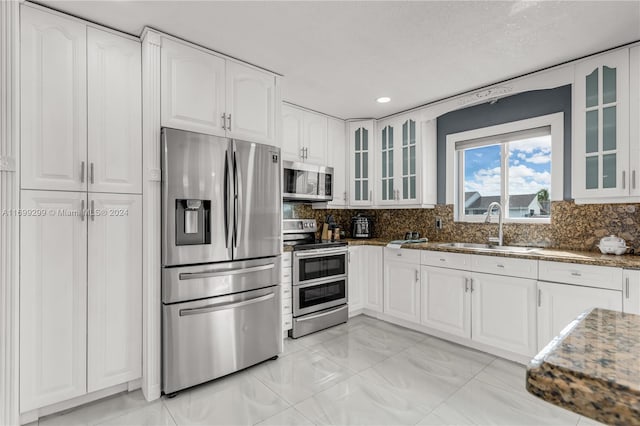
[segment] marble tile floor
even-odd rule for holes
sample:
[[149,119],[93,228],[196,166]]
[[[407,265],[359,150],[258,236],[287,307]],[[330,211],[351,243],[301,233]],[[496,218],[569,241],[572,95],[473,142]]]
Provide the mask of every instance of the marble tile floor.
[[175,398],[146,403],[140,391],[121,394],[59,414],[40,419],[38,426],[113,425],[127,426],[147,425],[437,425],[594,425],[598,423],[549,404],[528,394],[524,387],[525,367],[496,357],[365,316],[359,315],[345,324],[295,340],[285,339],[283,354],[275,361],[269,361],[241,372],[180,393]]

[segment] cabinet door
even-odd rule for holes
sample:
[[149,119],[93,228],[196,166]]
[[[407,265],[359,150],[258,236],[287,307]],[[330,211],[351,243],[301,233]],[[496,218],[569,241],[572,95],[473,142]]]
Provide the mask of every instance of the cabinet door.
[[141,55],[141,46],[139,42],[121,37],[110,33],[92,28],[87,29],[88,56],[88,132],[89,190],[97,192],[141,193],[142,181]]
[[86,194],[79,192],[41,191],[21,191],[21,208],[41,210],[47,213],[39,216],[25,216],[21,217],[20,256],[20,411],[24,412],[86,394],[86,355],[87,237],[87,222],[81,211],[86,205]]
[[396,145],[395,149],[397,153],[396,158],[398,174],[398,181],[397,185],[398,191],[397,198],[400,204],[415,204],[420,202],[420,192],[419,161],[418,163],[420,145],[419,144],[419,124],[413,118],[407,118],[402,121],[398,128],[400,135],[400,139]]
[[303,161],[303,136],[304,132],[303,119],[303,111],[297,108],[292,107],[286,104],[282,104],[283,135],[282,146],[281,150],[282,156],[285,160],[294,161]]
[[391,121],[381,123],[378,127],[377,158],[377,167],[378,175],[377,184],[375,189],[377,194],[376,199],[378,205],[390,205],[397,204],[399,196],[397,181],[397,169],[396,147],[398,140],[397,133],[398,123]]
[[75,21],[25,6],[21,8],[21,187],[31,189],[86,190],[87,130],[86,57],[86,25]]
[[347,166],[347,158],[348,154],[345,142],[345,121],[330,118],[328,121],[327,162],[329,166],[333,168],[333,200],[327,205],[330,207],[347,206],[347,180],[346,176]]
[[228,120],[227,135],[233,138],[275,145],[275,108],[276,92],[275,77],[271,74],[261,71],[233,61],[227,61],[226,72],[227,89],[226,108]]
[[543,348],[580,314],[592,308],[597,307],[622,311],[622,295],[621,291],[545,282],[537,282],[538,294],[538,351]]
[[536,355],[536,280],[475,273],[472,276],[472,340],[522,355],[531,356]]
[[629,50],[622,49],[578,63],[575,68],[575,82],[573,111],[574,119],[574,141],[573,145],[574,159],[573,194],[575,198],[622,196],[629,195]]
[[364,294],[364,308],[378,312],[383,312],[383,277],[384,273],[383,260],[383,247],[369,246],[365,246],[363,263],[364,267],[363,276],[365,277],[363,282]]
[[91,392],[139,378],[142,370],[142,203],[141,195],[118,194],[89,194],[89,207],[92,214],[89,220],[88,241],[89,254],[88,259],[88,391]]
[[353,122],[349,123],[350,180],[349,195],[351,205],[360,206],[372,205],[373,191],[371,184],[373,181],[372,171],[373,151],[373,121],[366,121],[364,122]]
[[384,313],[405,320],[418,323],[420,320],[420,266],[416,264],[386,260],[384,262]]
[[365,246],[354,246],[349,248],[349,264],[348,299],[349,311],[353,312],[363,308],[363,297],[365,281],[366,265]]
[[161,52],[161,120],[162,126],[220,136],[225,136],[225,121],[222,117],[225,112],[225,60],[195,48],[167,39],[163,37]]
[[640,140],[640,120],[636,119],[640,116],[640,45],[630,48],[629,59],[630,63],[629,68],[630,72],[629,81],[629,115],[630,119],[629,148],[630,170],[631,170],[630,181],[630,195],[635,197],[640,196],[640,144],[631,142]]
[[319,114],[312,113],[307,111],[303,111],[304,117],[304,147],[306,148],[305,157],[306,162],[323,166],[327,164],[327,132],[328,120],[326,116]]
[[471,338],[470,272],[441,268],[428,267],[422,266],[421,271],[421,323],[428,327],[462,337]]
[[624,294],[623,301],[623,312],[640,315],[640,270],[624,270],[623,274],[624,280],[624,285],[623,290]]

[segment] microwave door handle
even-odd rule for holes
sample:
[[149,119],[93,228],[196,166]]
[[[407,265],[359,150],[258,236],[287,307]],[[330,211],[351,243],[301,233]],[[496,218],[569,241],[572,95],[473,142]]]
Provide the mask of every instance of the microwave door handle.
[[224,304],[210,305],[198,308],[181,309],[179,312],[179,316],[184,316],[195,315],[214,312],[216,311],[233,309],[269,300],[275,298],[275,293],[272,293],[243,301],[237,302],[233,302]]
[[225,276],[235,275],[256,272],[268,270],[272,269],[276,266],[273,264],[244,268],[232,269],[226,269],[211,270],[199,272],[189,273],[179,273],[179,280],[186,280],[206,278]]

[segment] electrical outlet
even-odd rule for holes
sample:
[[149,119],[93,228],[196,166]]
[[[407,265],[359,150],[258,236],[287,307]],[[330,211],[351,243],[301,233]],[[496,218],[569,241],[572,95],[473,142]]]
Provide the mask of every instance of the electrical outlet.
[[443,228],[443,224],[442,219],[441,217],[436,217],[435,220],[435,226],[437,230],[441,230]]

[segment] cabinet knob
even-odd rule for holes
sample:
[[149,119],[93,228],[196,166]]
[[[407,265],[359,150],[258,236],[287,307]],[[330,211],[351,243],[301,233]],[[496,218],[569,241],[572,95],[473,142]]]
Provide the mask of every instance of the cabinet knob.
[[84,183],[85,179],[85,161],[81,161],[80,181],[82,183]]
[[222,121],[222,129],[225,130],[227,129],[226,124],[226,113],[223,113],[221,117]]

